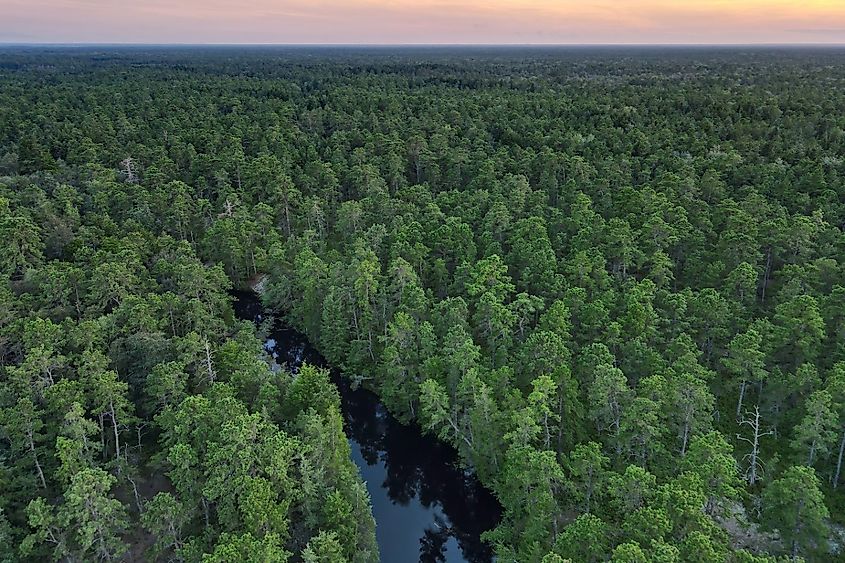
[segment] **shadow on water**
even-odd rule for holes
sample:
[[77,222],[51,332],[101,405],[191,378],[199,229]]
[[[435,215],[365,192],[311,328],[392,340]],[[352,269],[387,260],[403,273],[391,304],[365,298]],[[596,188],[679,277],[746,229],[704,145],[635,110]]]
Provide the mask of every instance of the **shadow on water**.
[[[481,533],[498,525],[502,510],[494,496],[480,484],[475,475],[461,468],[457,454],[452,447],[422,433],[417,426],[402,424],[391,416],[375,394],[362,388],[353,389],[348,381],[332,369],[332,378],[340,392],[345,430],[350,442],[352,457],[366,483],[371,497],[382,561],[390,563],[419,561],[425,563],[458,562],[485,563],[493,560],[492,551],[480,538]],[[294,372],[304,363],[328,367],[325,361],[301,334],[278,321],[271,327],[264,348],[281,364],[285,364]],[[235,308],[237,317],[261,324],[264,311],[255,294],[237,292]]]

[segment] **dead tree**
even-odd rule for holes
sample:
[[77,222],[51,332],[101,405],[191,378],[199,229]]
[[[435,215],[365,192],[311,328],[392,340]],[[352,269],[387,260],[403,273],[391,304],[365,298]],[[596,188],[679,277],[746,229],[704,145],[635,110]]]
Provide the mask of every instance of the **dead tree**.
[[204,363],[207,370],[208,381],[210,385],[215,382],[216,376],[213,366],[213,362],[212,357],[209,340],[207,338],[205,341],[205,353],[206,355]]
[[750,439],[737,434],[737,439],[741,440],[747,443],[752,447],[751,452],[745,455],[742,460],[748,460],[749,466],[745,476],[749,486],[754,486],[762,472],[763,467],[759,459],[759,442],[762,437],[773,434],[773,430],[762,432],[761,427],[759,407],[755,405],[753,414],[746,412],[746,417],[739,421],[739,426],[747,426],[751,429],[752,435]]
[[135,162],[131,157],[126,157],[121,163],[123,173],[125,177],[125,181],[129,183],[136,183],[139,181],[138,177],[136,173]]
[[233,216],[234,209],[234,205],[227,197],[224,207],[224,211],[218,214],[218,218],[229,217]]
[[837,488],[840,477],[843,461],[843,457],[845,454],[845,433],[843,433],[840,443],[839,451],[837,461],[836,469],[832,479],[832,486],[835,490]]

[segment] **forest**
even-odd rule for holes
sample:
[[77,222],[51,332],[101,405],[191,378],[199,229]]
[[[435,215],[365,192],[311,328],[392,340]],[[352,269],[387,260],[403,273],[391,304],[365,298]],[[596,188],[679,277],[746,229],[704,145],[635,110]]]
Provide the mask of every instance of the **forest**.
[[350,457],[337,390],[325,369],[305,365],[296,375],[272,366],[256,326],[234,316],[235,293],[259,285],[265,307],[301,333],[351,384],[373,390],[396,418],[448,443],[503,506],[500,524],[483,535],[502,563],[831,561],[845,556],[845,52],[836,48],[377,48],[1,47],[0,52],[0,363],[0,561],[371,562],[380,560],[367,489]]

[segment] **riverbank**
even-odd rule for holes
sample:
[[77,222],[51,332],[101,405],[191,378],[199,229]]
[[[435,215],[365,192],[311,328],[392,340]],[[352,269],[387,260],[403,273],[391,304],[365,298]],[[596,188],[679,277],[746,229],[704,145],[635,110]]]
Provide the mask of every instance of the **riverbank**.
[[[492,551],[480,538],[482,533],[497,526],[501,514],[501,508],[492,493],[484,487],[473,474],[462,469],[457,453],[452,447],[424,434],[414,425],[403,425],[390,414],[375,394],[363,388],[354,389],[336,370],[332,370],[332,379],[340,393],[345,432],[349,439],[353,459],[367,485],[377,526],[376,535],[383,561],[459,562],[486,563],[493,560]],[[329,368],[326,362],[304,336],[276,320],[265,341],[265,349],[279,362],[295,373],[303,363]],[[255,292],[236,292],[236,313],[239,318],[259,323],[264,320],[264,310]]]

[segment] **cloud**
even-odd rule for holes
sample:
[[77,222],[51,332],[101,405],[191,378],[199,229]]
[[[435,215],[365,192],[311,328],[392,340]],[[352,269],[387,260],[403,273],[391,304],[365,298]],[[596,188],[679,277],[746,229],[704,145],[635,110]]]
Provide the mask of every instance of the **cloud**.
[[727,43],[841,41],[840,25],[845,30],[845,0],[804,0],[799,7],[791,0],[515,0],[0,0],[4,5],[0,28],[0,36],[18,34],[32,41],[74,42],[223,43],[686,43]]
[[845,35],[845,28],[839,28],[817,29],[808,28],[806,29],[787,29],[783,31],[790,33],[810,34],[829,35]]

